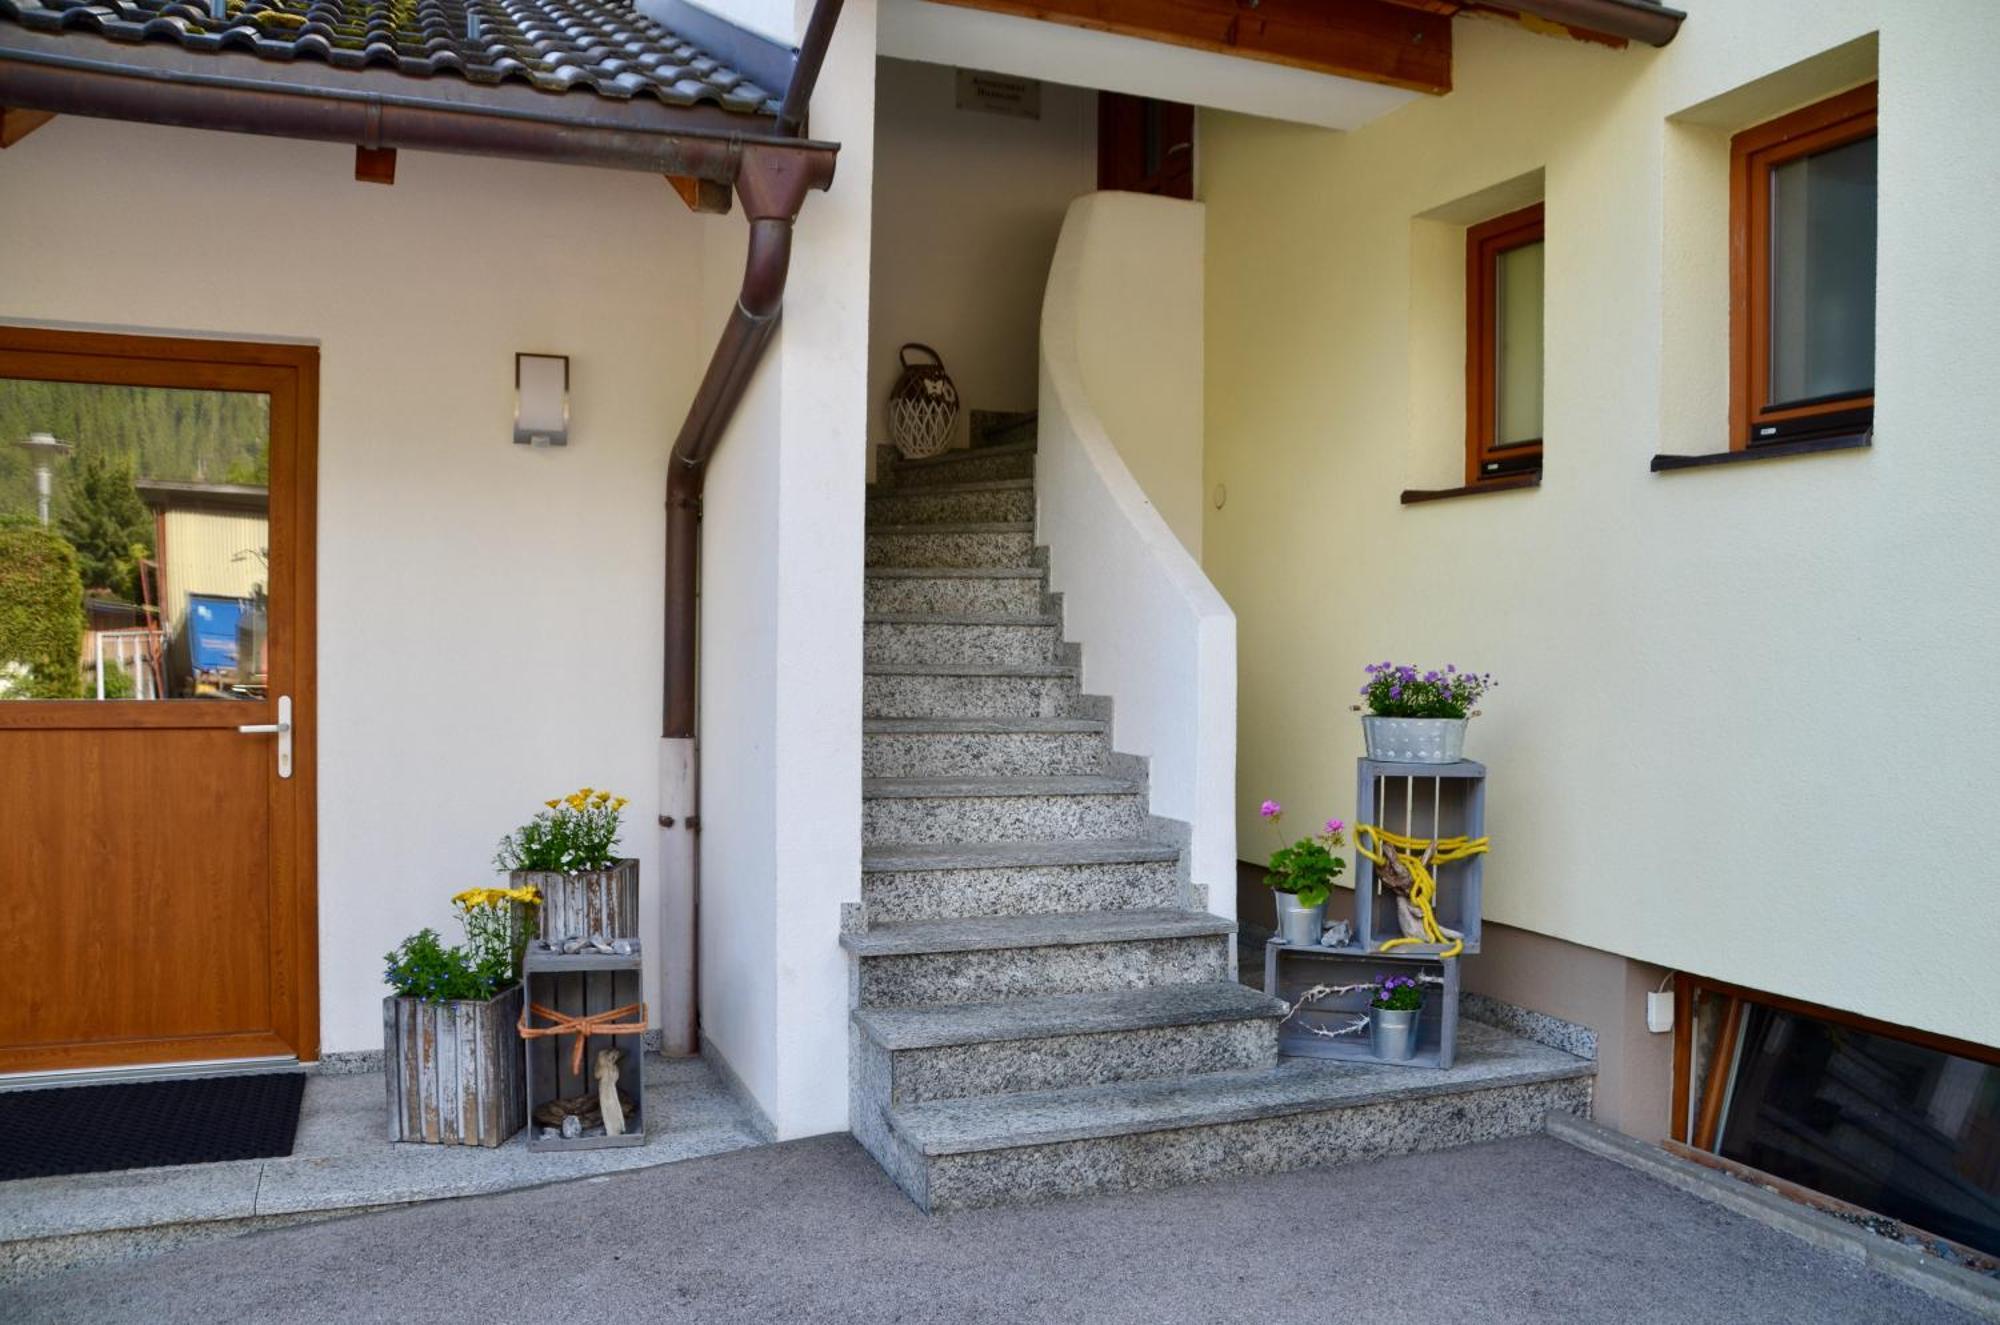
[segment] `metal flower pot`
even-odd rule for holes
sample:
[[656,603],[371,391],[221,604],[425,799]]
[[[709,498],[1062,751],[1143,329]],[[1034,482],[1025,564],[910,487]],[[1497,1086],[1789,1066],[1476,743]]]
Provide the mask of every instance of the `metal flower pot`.
[[1372,1052],[1379,1060],[1406,1063],[1414,1057],[1417,1049],[1419,1024],[1422,1009],[1392,1010],[1371,1007],[1368,1012]]
[[1302,905],[1294,894],[1274,891],[1277,912],[1278,932],[1285,943],[1297,945],[1318,945],[1322,937],[1325,903],[1309,906]]
[[1462,759],[1468,718],[1403,718],[1366,715],[1362,719],[1368,756],[1371,760],[1413,763],[1453,763]]

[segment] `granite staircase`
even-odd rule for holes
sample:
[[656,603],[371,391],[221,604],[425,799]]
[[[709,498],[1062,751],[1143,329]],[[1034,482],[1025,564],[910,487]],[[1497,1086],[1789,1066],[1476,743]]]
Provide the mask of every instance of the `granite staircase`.
[[[1031,436],[914,463],[885,450],[868,507],[864,674],[863,895],[841,938],[852,957],[851,1126],[857,1137],[921,1208],[937,1211],[1152,1186],[1415,1150],[1539,1129],[1550,1106],[1587,1111],[1589,1065],[1557,1053],[1532,1072],[1479,1073],[1476,1026],[1453,1073],[1278,1058],[1277,1027],[1285,1005],[1235,980],[1235,923],[1211,914],[1183,868],[1184,827],[1149,815],[1145,764],[1111,750],[1109,701],[1080,692],[1078,648],[1063,641],[1060,597],[1048,592],[1045,555],[1034,547],[1034,442]],[[1483,1096],[1470,1108],[1460,1085]]]

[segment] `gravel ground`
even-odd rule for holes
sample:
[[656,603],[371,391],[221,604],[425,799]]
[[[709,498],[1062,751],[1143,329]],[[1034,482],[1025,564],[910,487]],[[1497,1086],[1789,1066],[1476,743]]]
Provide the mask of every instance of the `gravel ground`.
[[1426,1322],[1854,1322],[1941,1325],[1969,1319],[1910,1289],[1545,1136],[1428,1155],[1040,1207],[924,1217],[847,1136],[830,1136],[572,1183],[248,1235],[133,1263],[77,1269],[0,1292],[0,1322],[177,1322],[570,1321],[1045,1322]]

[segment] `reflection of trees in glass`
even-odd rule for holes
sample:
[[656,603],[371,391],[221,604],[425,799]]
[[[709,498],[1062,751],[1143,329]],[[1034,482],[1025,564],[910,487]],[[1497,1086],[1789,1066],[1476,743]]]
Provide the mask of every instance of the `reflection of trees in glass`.
[[267,483],[268,400],[259,394],[0,379],[0,513],[34,513],[33,479],[27,456],[8,444],[34,431],[47,431],[77,447],[74,458],[57,469],[55,506],[62,513],[70,486],[68,478],[93,452],[127,460],[139,478],[191,481]]
[[64,538],[35,524],[0,515],[0,698],[75,698],[81,694],[80,658],[84,628],[82,586],[75,552]]
[[90,451],[67,467],[65,497],[56,526],[75,548],[85,590],[101,589],[129,602],[139,601],[138,559],[151,556],[152,521],[135,488],[132,461],[100,451]]

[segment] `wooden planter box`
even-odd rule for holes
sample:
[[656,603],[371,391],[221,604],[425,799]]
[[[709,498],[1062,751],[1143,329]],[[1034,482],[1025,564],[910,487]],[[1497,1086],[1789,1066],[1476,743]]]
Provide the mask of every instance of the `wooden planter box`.
[[[1358,761],[1356,820],[1410,836],[1429,839],[1457,836],[1485,836],[1486,771],[1483,765],[1466,759],[1453,764],[1385,763],[1364,758]],[[1477,855],[1434,868],[1438,889],[1433,911],[1440,925],[1462,932],[1466,957],[1481,952],[1484,855]],[[1386,941],[1402,937],[1394,894],[1379,884],[1373,862],[1357,853],[1354,889],[1356,940],[1372,951]],[[1415,945],[1397,951],[1420,953],[1441,951],[1436,945]]]
[[[526,1040],[526,1083],[530,1149],[565,1150],[642,1145],[645,1141],[643,1029],[587,1036],[580,1072],[574,1065],[575,1034],[565,1033]],[[630,955],[564,954],[531,948],[524,961],[525,1006],[530,1007],[527,1025],[546,1028],[551,1019],[531,1011],[535,1004],[565,1018],[583,1017],[637,1005],[637,1011],[617,1019],[642,1027],[646,1019],[639,943]],[[597,1094],[599,1087],[594,1078],[595,1053],[613,1046],[624,1051],[617,1089],[630,1098],[624,1135],[610,1136],[600,1127],[572,1139],[549,1134],[549,1126],[534,1119],[535,1111],[552,1100]]]
[[486,1001],[433,1002],[394,995],[384,999],[384,1057],[390,1136],[393,1141],[497,1147],[526,1123],[523,1090],[524,1056],[516,1026],[523,1004],[523,987],[516,985]]
[[599,935],[610,939],[639,937],[639,861],[626,857],[604,871],[565,872],[517,870],[509,875],[513,887],[537,887],[543,899],[539,912],[539,937],[546,940]]
[[1460,987],[1460,961],[1405,949],[1382,953],[1290,945],[1275,937],[1267,943],[1265,992],[1292,1005],[1315,985],[1337,986],[1376,979],[1391,974],[1439,976],[1444,984],[1424,987],[1424,1008],[1418,1025],[1417,1056],[1399,1063],[1375,1058],[1367,1029],[1331,1038],[1313,1033],[1311,1026],[1336,1031],[1370,1014],[1371,993],[1362,991],[1326,996],[1308,1004],[1279,1028],[1280,1054],[1399,1066],[1450,1068],[1454,1061]]

